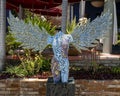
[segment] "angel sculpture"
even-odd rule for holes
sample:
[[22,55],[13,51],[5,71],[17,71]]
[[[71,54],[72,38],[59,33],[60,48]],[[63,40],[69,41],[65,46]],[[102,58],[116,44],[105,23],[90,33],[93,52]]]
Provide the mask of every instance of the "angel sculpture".
[[96,39],[99,39],[103,37],[108,31],[111,24],[111,15],[108,10],[108,12],[105,13],[91,22],[89,21],[91,20],[82,19],[77,25],[74,30],[71,34],[66,34],[61,31],[57,32],[56,33],[54,36],[50,36],[44,28],[40,29],[39,28],[39,27],[35,25],[33,27],[32,23],[27,24],[22,20],[20,20],[16,18],[10,13],[8,20],[10,27],[11,31],[14,35],[17,40],[23,44],[23,47],[33,49],[34,51],[38,51],[38,49],[41,53],[47,45],[50,44],[51,44],[53,49],[54,55],[52,61],[51,69],[52,71],[54,83],[60,82],[64,83],[68,82],[69,72],[69,63],[68,56],[69,44],[71,43],[79,50],[88,50],[89,47],[93,47],[97,45],[93,44],[94,43],[98,42],[97,41]]

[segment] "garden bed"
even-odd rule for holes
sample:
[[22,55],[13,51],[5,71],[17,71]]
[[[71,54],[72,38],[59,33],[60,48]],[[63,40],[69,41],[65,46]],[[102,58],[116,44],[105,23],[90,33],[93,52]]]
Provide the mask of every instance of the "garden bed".
[[75,68],[73,67],[70,71],[70,76],[74,77],[76,79],[84,79],[89,80],[87,79],[91,80],[95,79],[93,80],[109,80],[116,79],[120,79],[120,67],[104,67],[106,66],[102,67],[103,66],[96,68],[91,68],[87,69],[81,68],[80,70],[79,66],[77,69],[77,67]]
[[[70,66],[70,77],[74,77],[75,79],[75,88],[76,86],[75,96],[120,96],[120,67],[115,67],[106,66],[108,67],[102,66],[95,66],[95,65],[91,67],[87,68],[87,67],[82,68],[82,67],[71,66],[72,64]],[[15,76],[13,73],[13,75],[7,74],[1,74],[0,77],[1,78],[0,83],[0,95],[2,96],[6,95],[4,96],[46,96],[46,86],[47,78],[52,75],[44,72],[32,76],[22,77]],[[76,62],[78,63],[77,60]]]
[[24,78],[28,79],[32,78],[37,79],[47,79],[50,75],[51,77],[51,72],[45,72],[37,74],[31,76],[21,77],[16,75],[16,74],[2,73],[1,72],[0,77],[1,81],[3,79],[26,79]]
[[[109,80],[116,79],[120,79],[120,67],[114,66],[116,67],[107,67],[103,66],[99,67],[101,66],[95,68],[93,67],[89,67],[88,69],[72,66],[74,67],[70,67],[69,75],[70,77],[74,77],[76,79],[84,79],[89,80],[87,79],[92,80],[92,79],[97,80]],[[29,76],[23,77],[17,76],[16,74],[12,74],[6,73],[0,74],[0,79],[15,78],[35,78],[42,79],[46,79],[50,76],[52,75],[50,71],[45,71],[47,72],[43,72]]]

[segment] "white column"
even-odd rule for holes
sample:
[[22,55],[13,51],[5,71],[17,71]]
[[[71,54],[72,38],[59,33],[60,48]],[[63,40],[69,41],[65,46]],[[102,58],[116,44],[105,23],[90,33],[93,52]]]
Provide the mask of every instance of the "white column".
[[80,14],[79,18],[80,18],[84,17],[85,13],[85,1],[81,0],[80,3],[80,7],[79,14]]
[[70,9],[69,7],[70,12],[69,16],[70,14],[70,21],[72,21],[74,19],[73,14],[73,4],[70,4]]
[[6,0],[0,0],[0,71],[4,70],[3,69],[4,62],[5,58],[5,40],[6,26]]
[[70,4],[68,4],[68,8],[66,9],[68,9],[67,16],[67,21],[70,21]]
[[22,19],[23,17],[23,9],[21,5],[19,5],[19,12],[18,16],[19,14],[19,19]]
[[67,10],[68,4],[68,0],[62,0],[62,25],[61,23],[62,28],[62,32],[66,33],[66,29],[67,19]]
[[114,16],[113,29],[113,43],[114,45],[117,44],[118,38],[118,31],[117,18],[116,8],[116,4],[114,0],[113,5],[114,3],[114,14],[113,12]]
[[112,49],[113,39],[113,31],[114,27],[113,29],[114,25],[114,6],[115,0],[105,0],[104,11],[104,12],[108,10],[111,12],[112,16],[112,22],[111,27],[107,35],[107,36],[103,41],[103,53],[112,53]]

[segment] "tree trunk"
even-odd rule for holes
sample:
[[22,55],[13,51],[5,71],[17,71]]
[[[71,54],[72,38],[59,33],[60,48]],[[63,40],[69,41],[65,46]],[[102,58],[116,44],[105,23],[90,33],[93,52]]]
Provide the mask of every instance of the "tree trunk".
[[67,12],[68,0],[62,0],[62,22],[61,26],[62,28],[62,32],[66,33],[66,29],[67,19]]
[[5,56],[5,40],[6,26],[6,0],[0,0],[0,71],[4,70],[3,69],[4,62]]

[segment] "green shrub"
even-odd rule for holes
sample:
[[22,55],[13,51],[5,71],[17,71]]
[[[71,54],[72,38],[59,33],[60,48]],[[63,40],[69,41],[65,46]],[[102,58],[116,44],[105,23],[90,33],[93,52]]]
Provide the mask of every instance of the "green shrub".
[[21,68],[21,66],[9,66],[5,68],[7,69],[2,73],[10,74],[13,78],[14,77],[18,76],[19,77],[23,77],[27,75],[26,71]]
[[36,53],[34,56],[30,50],[25,50],[25,56],[19,56],[21,63],[17,66],[9,66],[7,67],[5,72],[3,73],[7,73],[13,75],[22,77],[21,76],[23,77],[28,76],[33,76],[33,75],[41,73],[45,71],[50,71],[50,60],[43,57],[39,54]]
[[14,54],[14,50],[20,47],[21,43],[16,41],[16,38],[14,38],[14,35],[9,32],[8,32],[5,39],[6,49],[7,54]]
[[117,44],[120,45],[120,34],[118,34],[118,39]]
[[76,19],[74,18],[71,22],[67,22],[67,26],[66,31],[67,33],[71,34],[75,28],[77,24],[76,23]]
[[119,73],[120,75],[120,67],[119,66],[117,67],[112,67],[111,70],[113,73]]
[[25,16],[26,14],[26,18],[24,19],[26,23],[32,22],[33,25],[38,25],[40,29],[41,28],[44,27],[49,34],[53,35],[55,31],[56,27],[57,26],[52,26],[51,22],[50,22],[46,20],[42,20],[42,18],[39,18],[41,17],[37,15],[30,12],[31,11],[26,10],[25,14],[26,12]]

